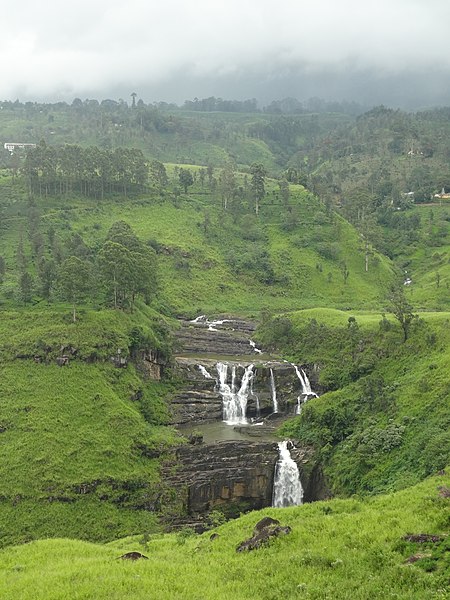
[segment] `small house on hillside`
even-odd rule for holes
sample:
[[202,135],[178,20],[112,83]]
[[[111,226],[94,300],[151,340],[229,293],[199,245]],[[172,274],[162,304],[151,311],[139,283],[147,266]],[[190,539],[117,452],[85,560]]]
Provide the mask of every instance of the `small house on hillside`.
[[450,193],[446,192],[444,187],[443,186],[441,193],[437,194],[434,195],[434,198],[441,199],[450,199]]
[[9,142],[5,142],[4,145],[4,149],[8,150],[11,154],[16,150],[21,149],[21,150],[31,148],[36,148],[36,144],[32,143],[23,143]]

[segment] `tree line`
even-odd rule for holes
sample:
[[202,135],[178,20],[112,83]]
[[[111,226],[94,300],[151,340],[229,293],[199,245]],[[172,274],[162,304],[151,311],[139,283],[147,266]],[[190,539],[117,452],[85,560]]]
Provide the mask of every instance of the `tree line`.
[[28,150],[22,169],[22,175],[26,178],[30,195],[58,195],[76,193],[89,197],[103,198],[105,194],[120,193],[126,196],[130,193],[143,191],[148,179],[148,167],[142,151],[134,148],[118,148],[114,150],[102,149],[95,147],[84,148],[77,145],[67,145],[60,147],[48,145],[42,140],[34,149]]

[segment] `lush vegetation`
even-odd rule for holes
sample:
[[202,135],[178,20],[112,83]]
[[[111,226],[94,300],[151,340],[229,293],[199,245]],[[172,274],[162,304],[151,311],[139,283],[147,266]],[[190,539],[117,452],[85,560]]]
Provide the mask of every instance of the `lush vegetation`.
[[[448,476],[433,478],[403,492],[362,502],[355,499],[315,503],[296,508],[272,509],[251,513],[216,529],[218,537],[210,539],[211,532],[197,536],[186,530],[170,535],[142,535],[101,546],[73,540],[44,540],[0,551],[0,565],[3,575],[0,585],[0,595],[6,600],[47,600],[64,598],[85,599],[95,597],[99,599],[154,598],[171,600],[206,598],[210,600],[226,598],[274,600],[280,598],[306,598],[310,600],[346,600],[350,597],[357,600],[395,598],[415,600],[448,598],[449,577],[448,538],[439,537],[448,530],[448,499],[443,498],[450,482]],[[270,546],[248,553],[236,553],[237,544],[251,535],[254,525],[265,515],[280,519],[281,523],[292,527],[291,534],[276,539]],[[405,536],[418,533],[435,534],[436,542],[411,543]],[[126,552],[142,552],[148,559],[135,562],[117,559]]]
[[[148,106],[133,102],[78,100],[67,104],[0,103],[0,130],[5,139],[37,144],[33,150],[0,153],[0,540],[0,563],[6,574],[2,598],[90,598],[94,580],[98,598],[152,597],[165,598],[279,597],[332,598],[444,598],[449,583],[447,538],[420,547],[402,538],[408,533],[448,534],[448,479],[427,479],[449,465],[450,273],[449,209],[445,192],[450,189],[449,109],[407,114],[380,107],[363,114],[359,107],[280,101],[260,112],[253,102],[229,102],[214,98],[186,102],[184,106]],[[170,369],[176,318],[205,314],[249,315],[260,321],[257,340],[267,348],[317,373],[319,397],[305,404],[300,415],[284,424],[281,434],[311,445],[336,496],[375,496],[366,500],[344,499],[279,512],[267,510],[293,526],[293,534],[250,556],[235,555],[235,547],[261,515],[248,515],[219,529],[220,538],[194,537],[188,530],[167,538],[159,534],[157,520],[175,499],[161,481],[160,468],[179,439],[168,425],[167,401],[178,384]],[[111,559],[136,546],[152,557],[134,566]],[[12,545],[48,537],[74,539],[38,541],[19,548]],[[104,546],[87,544],[134,536]],[[419,555],[415,565],[403,564],[413,554]]]
[[303,311],[268,320],[261,328],[260,339],[272,344],[299,363],[314,365],[320,372],[319,383],[328,393],[304,405],[301,416],[285,424],[283,430],[284,435],[312,444],[323,462],[335,492],[339,494],[371,493],[399,489],[412,484],[448,465],[450,449],[448,398],[449,390],[446,374],[450,365],[449,313],[425,313],[413,319],[410,334],[405,342],[400,322],[392,315],[348,313],[324,309]]

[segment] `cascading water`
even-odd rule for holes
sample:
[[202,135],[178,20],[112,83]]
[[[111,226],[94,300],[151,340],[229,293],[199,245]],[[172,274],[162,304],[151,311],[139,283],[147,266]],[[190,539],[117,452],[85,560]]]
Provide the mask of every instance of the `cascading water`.
[[236,366],[233,364],[232,371],[231,386],[227,383],[228,367],[227,363],[217,363],[218,381],[218,390],[222,397],[223,403],[223,420],[228,424],[247,424],[246,414],[248,397],[250,389],[250,385],[253,378],[253,364],[246,366],[239,389],[237,389],[236,382]]
[[274,478],[272,506],[276,508],[280,508],[292,506],[296,506],[302,504],[303,494],[303,490],[300,479],[298,467],[292,458],[288,446],[288,441],[278,442],[279,458],[276,464]]
[[257,354],[262,354],[262,350],[256,347],[256,343],[252,340],[249,340],[250,346],[253,348],[254,352],[259,353]]
[[273,407],[273,411],[274,413],[278,413],[278,405],[276,389],[275,382],[274,373],[272,368],[270,368],[270,373],[271,391]]
[[196,366],[198,367],[198,368],[202,374],[206,379],[214,379],[203,365],[200,364]]
[[300,382],[302,387],[302,391],[298,398],[298,402],[296,412],[299,415],[301,411],[301,405],[307,400],[311,397],[318,397],[316,393],[312,391],[310,383],[308,378],[306,374],[303,369],[300,370],[295,364],[291,363],[295,370],[297,376]]
[[210,321],[206,315],[201,315],[190,321],[190,323],[197,324],[207,325],[209,331],[218,331],[216,327],[222,325],[225,323],[232,322],[228,319],[215,320],[211,321]]
[[250,381],[250,386],[249,395],[255,398],[256,418],[259,419],[260,415],[260,403],[258,394],[255,393],[253,388],[253,384],[254,378],[256,375],[256,370],[253,376]]

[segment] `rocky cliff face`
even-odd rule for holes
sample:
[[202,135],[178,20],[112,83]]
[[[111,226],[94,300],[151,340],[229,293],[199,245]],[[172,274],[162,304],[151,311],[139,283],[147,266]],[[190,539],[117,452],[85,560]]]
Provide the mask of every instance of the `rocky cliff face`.
[[[271,370],[275,384],[279,410],[286,414],[295,414],[298,398],[302,390],[300,382],[293,366],[286,362],[274,360],[255,348],[250,338],[255,328],[254,324],[243,320],[224,319],[210,323],[205,320],[197,322],[183,322],[177,334],[178,343],[175,361],[176,374],[186,383],[182,391],[175,395],[172,401],[172,424],[196,423],[220,419],[221,397],[216,388],[218,362],[226,362],[231,370],[234,365],[236,369],[236,381],[241,382],[246,366],[254,364],[253,392],[248,395],[247,413],[249,417],[257,417],[258,408],[261,415],[266,416],[273,412]],[[304,367],[310,377],[313,387],[317,387],[318,368],[314,366]]]
[[[271,506],[275,466],[279,456],[277,444],[273,442],[248,441],[226,441],[211,445],[186,445],[177,449],[175,465],[166,465],[166,481],[177,490],[177,495],[181,496],[186,516],[194,521],[216,509],[228,516],[236,516],[244,510],[254,510]],[[316,466],[310,450],[305,448],[291,450],[291,455],[298,465],[306,502],[328,498],[330,494],[324,482],[322,474]]]

